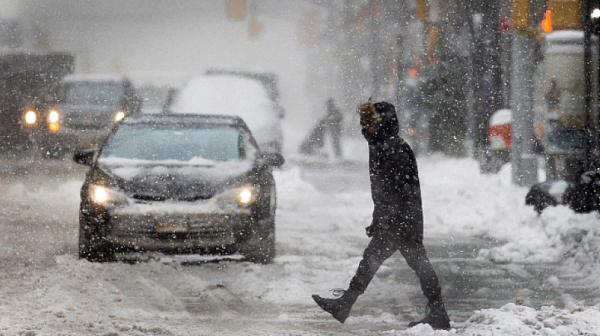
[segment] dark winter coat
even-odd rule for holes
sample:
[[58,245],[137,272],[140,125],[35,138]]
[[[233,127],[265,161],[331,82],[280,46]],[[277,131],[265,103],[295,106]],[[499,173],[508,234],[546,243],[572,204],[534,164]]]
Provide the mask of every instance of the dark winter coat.
[[374,103],[375,109],[381,118],[373,134],[367,129],[361,130],[369,146],[369,167],[372,198],[374,203],[373,224],[375,228],[387,227],[401,236],[422,239],[423,231],[423,223],[422,204],[419,180],[415,156],[409,145],[398,135],[399,125],[394,106],[386,102]]

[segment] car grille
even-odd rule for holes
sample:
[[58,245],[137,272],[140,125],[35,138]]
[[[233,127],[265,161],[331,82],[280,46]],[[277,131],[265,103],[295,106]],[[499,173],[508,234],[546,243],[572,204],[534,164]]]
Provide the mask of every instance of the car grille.
[[164,240],[171,240],[176,239],[180,240],[187,239],[221,239],[232,236],[230,230],[223,228],[213,228],[183,233],[157,233],[153,232],[146,235],[147,237],[155,239]]
[[150,195],[138,194],[134,194],[130,197],[138,202],[146,203],[149,202],[163,202],[169,200],[188,202],[194,202],[194,201],[210,199],[212,195],[197,195],[185,197],[170,197],[163,195]]
[[110,128],[106,125],[101,124],[97,124],[81,123],[72,122],[65,125],[65,126],[72,129],[79,130],[107,130]]
[[[231,236],[232,232],[226,217],[216,217],[209,215],[191,215],[173,214],[168,216],[160,218],[156,218],[150,215],[120,215],[112,217],[112,233],[118,236],[125,237],[133,237],[142,236],[160,239],[183,239],[206,238],[221,238]],[[188,228],[188,232],[156,232],[155,227],[158,222],[186,223]]]

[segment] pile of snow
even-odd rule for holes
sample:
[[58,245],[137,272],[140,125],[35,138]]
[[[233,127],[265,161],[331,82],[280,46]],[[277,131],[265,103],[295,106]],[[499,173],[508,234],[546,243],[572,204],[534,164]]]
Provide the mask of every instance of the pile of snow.
[[402,332],[392,333],[390,335],[405,335],[434,336],[457,335],[489,336],[498,335],[545,335],[549,336],[586,335],[600,335],[600,308],[596,306],[585,308],[584,306],[575,304],[565,309],[559,309],[555,307],[543,307],[539,310],[524,306],[511,303],[504,306],[499,309],[488,309],[476,311],[472,317],[463,326],[447,331],[435,331],[428,325],[419,325]]
[[528,188],[518,186],[512,183],[510,165],[505,165],[498,175],[480,175],[477,162],[471,159],[450,159],[435,155],[419,159],[420,175],[422,185],[426,235],[436,236],[458,234],[467,234],[484,237],[489,237],[506,242],[502,246],[480,251],[480,257],[501,263],[516,262],[567,262],[576,257],[580,264],[600,263],[600,230],[598,213],[578,214],[564,206],[550,207],[540,215],[524,203]]
[[600,309],[596,306],[586,308],[582,306],[574,306],[567,309],[559,309],[555,307],[543,307],[539,310],[524,306],[508,304],[499,309],[490,309],[478,311],[467,321],[467,326],[465,333],[471,335],[574,335],[600,335]]

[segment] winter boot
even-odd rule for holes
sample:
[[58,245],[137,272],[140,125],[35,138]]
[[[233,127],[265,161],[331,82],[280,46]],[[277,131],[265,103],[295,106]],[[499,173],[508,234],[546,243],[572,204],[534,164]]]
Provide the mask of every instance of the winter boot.
[[359,295],[359,293],[354,291],[342,291],[334,290],[334,296],[340,296],[336,293],[342,293],[340,298],[334,299],[329,299],[323,298],[317,295],[312,295],[313,300],[318,304],[320,308],[329,313],[337,320],[341,323],[344,323],[349,314],[352,307]]
[[426,316],[422,320],[414,322],[409,322],[408,327],[410,328],[422,323],[423,324],[428,324],[434,329],[438,329],[447,330],[451,329],[450,322],[449,318],[445,309],[443,301],[440,295],[435,299],[430,301],[427,306],[426,311]]

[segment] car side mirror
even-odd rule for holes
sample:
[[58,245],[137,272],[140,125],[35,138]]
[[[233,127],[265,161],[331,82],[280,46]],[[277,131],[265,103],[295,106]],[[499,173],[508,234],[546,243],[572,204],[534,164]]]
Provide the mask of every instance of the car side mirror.
[[266,152],[260,154],[257,161],[260,165],[278,167],[282,166],[285,162],[285,160],[281,154],[277,153],[270,153]]
[[90,166],[92,165],[93,159],[95,152],[92,150],[86,150],[84,151],[79,151],[74,153],[73,158],[74,161],[79,164]]

